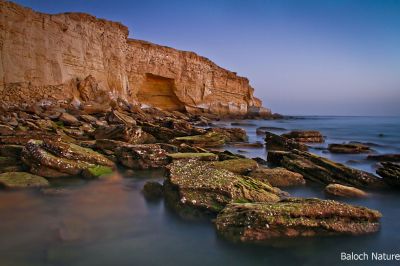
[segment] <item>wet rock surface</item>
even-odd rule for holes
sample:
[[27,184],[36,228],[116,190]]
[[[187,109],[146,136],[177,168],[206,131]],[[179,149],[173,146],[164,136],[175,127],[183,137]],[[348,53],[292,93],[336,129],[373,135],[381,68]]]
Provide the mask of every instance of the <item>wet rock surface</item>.
[[266,141],[266,148],[269,150],[287,151],[295,149],[306,151],[308,150],[308,147],[305,145],[296,141],[270,132],[266,132],[265,143]]
[[399,187],[400,185],[400,164],[396,163],[388,162],[382,162],[380,167],[376,171],[378,175],[382,176],[384,181],[389,185]]
[[229,204],[223,211],[219,213],[215,222],[218,232],[227,239],[244,242],[252,242],[263,241],[276,238],[283,238],[304,237],[345,234],[348,235],[357,235],[373,233],[379,230],[381,214],[377,211],[362,207],[354,206],[329,200],[311,199],[299,199],[289,198],[276,203],[237,203]]
[[307,152],[297,150],[293,150],[289,152],[269,152],[268,157],[268,161],[283,167],[291,171],[299,173],[303,175],[303,177],[311,181],[327,184],[333,183],[364,188],[383,188],[385,186],[381,179],[375,175],[340,164],[323,157]]
[[11,189],[20,188],[43,187],[49,186],[49,182],[44,178],[43,177],[24,172],[8,172],[0,174],[0,187],[3,187]]
[[171,207],[181,215],[186,216],[194,215],[199,212],[208,213],[216,213],[222,210],[226,204],[233,202],[277,202],[287,194],[276,188],[247,176],[239,175],[224,169],[215,168],[212,163],[193,160],[191,161],[183,161],[179,160],[169,165],[167,177],[164,187],[167,201]]
[[353,187],[341,185],[339,184],[329,184],[329,185],[325,187],[325,192],[328,194],[335,196],[349,198],[363,198],[368,197],[368,194],[362,190]]
[[335,153],[346,153],[350,154],[355,153],[366,153],[371,152],[371,150],[369,146],[357,143],[349,143],[347,144],[329,144],[328,149],[330,152]]
[[250,173],[250,176],[257,179],[262,181],[267,182],[273,186],[277,187],[281,187],[298,186],[305,185],[306,182],[302,175],[298,173],[290,171],[286,169],[281,167],[273,168],[267,168],[261,167],[263,168],[258,168],[254,170]]
[[297,142],[308,143],[323,143],[324,141],[324,139],[322,135],[319,131],[311,130],[295,130],[297,131],[292,131],[288,133],[282,135],[282,137],[287,137],[285,138],[291,139]]

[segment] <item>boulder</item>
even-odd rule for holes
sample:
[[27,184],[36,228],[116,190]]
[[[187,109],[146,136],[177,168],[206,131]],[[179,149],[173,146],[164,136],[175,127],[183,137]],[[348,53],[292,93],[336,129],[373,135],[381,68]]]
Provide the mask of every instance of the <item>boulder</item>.
[[43,177],[24,172],[8,172],[0,174],[0,186],[7,188],[21,188],[38,187],[42,187],[49,186],[49,182],[44,178]]
[[378,175],[379,175],[384,178],[383,179],[388,185],[400,187],[400,166],[398,163],[388,162],[382,162],[380,167],[376,171]]
[[357,153],[367,153],[371,151],[369,147],[365,145],[357,143],[349,143],[347,144],[329,144],[328,149],[330,152],[335,153],[344,153],[348,154]]
[[219,147],[224,145],[225,143],[225,138],[222,134],[214,132],[208,132],[207,134],[201,135],[187,136],[181,137],[177,137],[170,141],[170,143],[177,145],[184,143],[192,146],[199,147]]
[[212,153],[170,153],[166,155],[172,160],[179,160],[196,159],[204,161],[214,161],[218,160],[218,156],[216,154]]
[[207,131],[208,132],[213,132],[221,135],[224,136],[225,140],[225,142],[245,142],[249,139],[245,130],[241,128],[212,128]]
[[62,124],[73,126],[79,126],[81,123],[76,117],[68,113],[62,113],[58,119],[60,119],[58,120],[64,123]]
[[344,185],[365,188],[380,188],[384,187],[384,184],[380,178],[367,172],[355,169],[308,152],[296,150],[292,150],[291,152],[268,152],[268,161],[274,163],[287,169],[302,174],[307,180],[325,184],[336,183]]
[[306,143],[310,142],[311,143],[323,143],[324,141],[324,139],[322,135],[319,131],[309,130],[295,130],[297,131],[292,131],[288,133],[282,135],[282,137],[287,137],[285,138],[291,139],[297,142]]
[[211,163],[211,166],[220,169],[224,169],[234,173],[239,174],[246,175],[257,168],[258,168],[258,163],[255,161],[251,159],[243,158],[239,158],[241,159],[233,159],[215,162]]
[[124,124],[128,126],[136,126],[136,122],[132,117],[127,114],[125,114],[116,110],[111,111],[113,112],[108,113],[107,117],[107,121],[111,124]]
[[163,194],[163,185],[157,182],[149,181],[150,182],[146,182],[144,186],[142,191],[146,199],[151,200],[156,200],[162,198]]
[[124,145],[120,146],[115,150],[115,154],[119,162],[124,166],[128,168],[135,169],[141,169],[158,168],[163,167],[168,164],[169,160],[166,151],[157,144],[143,144],[139,145]]
[[234,203],[230,204],[219,213],[215,222],[218,232],[224,237],[232,241],[251,242],[264,241],[279,238],[310,237],[315,236],[344,235],[358,235],[374,233],[378,231],[380,227],[379,219],[383,216],[377,211],[362,207],[354,206],[330,200],[288,198],[276,203]]
[[286,129],[285,128],[277,127],[258,127],[256,130],[256,134],[259,135],[264,135],[269,131],[286,131]]
[[287,138],[282,136],[280,136],[270,132],[266,132],[265,143],[266,141],[266,147],[268,150],[289,151],[295,149],[305,151],[309,150],[307,146],[303,144]]
[[339,184],[330,184],[325,187],[325,191],[326,193],[334,196],[350,198],[364,198],[368,196],[368,194],[362,190],[353,187],[341,185]]
[[168,205],[180,214],[184,216],[188,216],[209,213],[216,213],[222,210],[226,204],[233,202],[277,202],[287,194],[276,188],[247,176],[243,176],[236,174],[224,169],[220,169],[213,166],[212,162],[207,162],[195,160],[184,161],[179,160],[174,162],[167,167],[168,171],[166,180],[164,184],[164,189],[165,195]]
[[305,180],[301,174],[293,172],[281,167],[275,168],[258,168],[254,170],[249,175],[254,178],[270,184],[275,187],[280,187],[299,186],[305,184]]
[[69,143],[57,142],[49,140],[39,141],[41,140],[30,140],[25,146],[22,152],[22,160],[29,168],[31,173],[46,177],[80,176],[87,177],[97,177],[105,173],[110,173],[114,163],[102,155],[90,149],[81,147],[77,145]]
[[143,131],[141,127],[134,127],[128,126],[124,124],[116,124],[118,125],[102,126],[96,129],[94,133],[95,140],[102,139],[107,139],[118,140],[130,143],[131,144],[135,144],[154,143],[155,141],[154,137],[147,133]]

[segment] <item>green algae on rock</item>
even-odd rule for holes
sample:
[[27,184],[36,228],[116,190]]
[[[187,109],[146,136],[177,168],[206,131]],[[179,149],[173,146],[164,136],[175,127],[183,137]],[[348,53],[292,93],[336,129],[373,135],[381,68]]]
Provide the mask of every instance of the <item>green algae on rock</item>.
[[276,203],[233,203],[228,205],[219,213],[215,222],[218,232],[226,238],[234,241],[251,242],[263,241],[276,238],[283,238],[304,237],[334,235],[342,234],[353,235],[357,235],[373,233],[378,231],[380,226],[379,220],[382,216],[378,211],[329,200],[288,198]]
[[243,158],[239,158],[241,159],[234,159],[215,162],[214,161],[211,165],[212,167],[220,169],[224,169],[237,174],[243,174],[241,175],[247,174],[258,167],[258,163],[255,161],[251,159]]
[[267,184],[247,176],[242,176],[224,169],[220,169],[213,166],[211,162],[206,162],[195,160],[184,161],[178,160],[168,166],[167,178],[164,185],[166,199],[168,204],[172,207],[180,214],[184,216],[196,215],[200,213],[216,213],[222,210],[226,204],[233,202],[277,202],[283,197],[287,196],[288,194]]
[[267,182],[273,186],[280,187],[298,186],[306,184],[302,175],[298,173],[290,171],[286,169],[281,167],[275,168],[258,168],[254,170],[250,173],[250,176],[264,182]]
[[49,182],[44,178],[40,176],[35,175],[25,172],[8,172],[0,174],[0,186],[2,186],[6,188],[19,188],[40,187],[44,187],[49,186]]
[[[92,172],[88,169],[98,166],[102,166],[110,168],[114,166],[113,162],[112,162],[102,155],[90,149],[81,147],[73,144],[48,141],[30,140],[25,146],[22,153],[22,161],[30,168],[30,172],[36,174],[46,177],[52,177],[75,176],[84,175],[83,171],[86,170]],[[93,173],[96,173],[95,169]]]

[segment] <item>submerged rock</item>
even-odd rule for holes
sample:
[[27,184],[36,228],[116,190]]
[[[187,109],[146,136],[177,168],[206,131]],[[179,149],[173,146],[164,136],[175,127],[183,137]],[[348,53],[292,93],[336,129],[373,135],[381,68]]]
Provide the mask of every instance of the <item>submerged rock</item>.
[[367,153],[371,151],[369,147],[365,145],[357,143],[349,143],[347,144],[329,144],[328,149],[330,152],[335,153],[344,153],[348,154],[355,153]]
[[221,211],[226,204],[233,202],[276,202],[283,197],[288,195],[284,192],[267,184],[247,176],[242,176],[231,172],[227,170],[214,167],[212,162],[206,162],[193,160],[189,161],[184,161],[180,160],[168,165],[168,171],[167,178],[164,184],[165,195],[169,206],[173,207],[177,212],[185,216],[195,215],[201,213],[215,213]]
[[370,188],[380,188],[384,187],[384,184],[380,178],[374,175],[364,171],[358,170],[316,155],[311,153],[297,150],[293,150],[290,152],[268,152],[268,161],[283,167],[289,170],[302,174],[304,178],[315,182],[327,184],[334,183],[351,186]]
[[355,198],[364,198],[368,196],[368,194],[362,190],[353,187],[341,185],[339,184],[330,184],[325,187],[325,192],[328,194],[340,197]]
[[359,235],[373,233],[378,231],[380,226],[379,221],[381,214],[377,211],[362,207],[354,206],[329,200],[311,199],[301,199],[289,198],[276,203],[236,203],[230,204],[218,214],[215,224],[219,233],[226,238],[234,241],[251,242],[262,241],[275,238],[283,238],[304,237],[334,235],[344,234],[349,235]]
[[144,195],[146,199],[151,200],[156,200],[162,198],[163,194],[163,185],[157,182],[149,181],[150,182],[146,182],[142,190]]
[[29,168],[31,173],[37,174],[41,176],[48,177],[77,176],[81,175],[85,177],[98,177],[106,172],[109,173],[114,165],[114,163],[102,155],[90,149],[81,147],[71,143],[56,142],[48,140],[44,141],[34,140],[30,140],[25,146],[22,152],[22,160]]
[[290,171],[284,168],[279,167],[275,168],[260,168],[256,169],[250,173],[250,176],[257,179],[268,183],[275,187],[282,187],[295,186],[304,185],[305,181],[302,175],[298,173]]
[[305,145],[288,138],[274,134],[270,132],[266,132],[265,143],[266,141],[266,147],[268,150],[289,151],[295,149],[306,151],[308,150],[308,147]]
[[379,161],[394,162],[400,162],[400,154],[378,154],[376,155],[368,155],[367,159]]
[[319,131],[311,130],[295,130],[297,131],[292,131],[288,133],[282,135],[282,137],[286,137],[286,138],[294,140],[294,141],[303,143],[304,142],[316,143],[320,143],[324,142],[324,139],[322,135]]
[[0,186],[7,188],[19,188],[40,187],[44,187],[49,186],[49,182],[44,178],[43,177],[24,172],[8,172],[0,174]]
[[383,177],[383,179],[386,183],[390,185],[399,187],[400,185],[400,165],[396,163],[388,162],[382,162],[380,167],[376,171],[379,175]]

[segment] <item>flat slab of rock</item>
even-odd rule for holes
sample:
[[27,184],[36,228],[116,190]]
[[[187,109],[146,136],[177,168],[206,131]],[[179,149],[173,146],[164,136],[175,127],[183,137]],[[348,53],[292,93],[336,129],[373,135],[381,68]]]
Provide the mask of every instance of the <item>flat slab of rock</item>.
[[218,155],[217,155],[213,153],[170,153],[166,155],[173,160],[181,160],[196,159],[206,161],[214,161],[218,160]]
[[388,162],[382,162],[380,167],[376,171],[378,175],[382,176],[384,181],[388,184],[392,186],[396,186],[399,187],[400,185],[400,164],[396,163]]
[[379,231],[381,214],[377,211],[362,207],[354,206],[330,200],[310,199],[299,199],[289,198],[276,203],[236,203],[230,204],[218,214],[215,224],[219,233],[226,238],[235,241],[249,242],[262,241],[277,238],[309,237],[314,236],[339,235],[341,234],[352,235],[359,235],[373,233]]
[[244,175],[249,173],[255,169],[258,168],[258,163],[254,160],[245,158],[242,158],[238,159],[233,159],[215,162],[211,163],[212,167],[220,169],[224,169],[237,174],[241,174]]
[[362,190],[353,187],[341,185],[339,184],[330,184],[324,188],[326,193],[334,196],[350,198],[363,198],[368,197],[368,194]]
[[169,142],[172,144],[179,144],[183,143],[194,146],[199,147],[219,147],[224,145],[225,143],[225,139],[224,135],[221,134],[216,132],[209,132],[203,135],[199,135],[180,137],[175,138]]
[[2,186],[6,188],[19,188],[40,187],[44,187],[49,186],[49,182],[44,178],[40,176],[35,175],[25,172],[8,172],[0,174],[0,186]]
[[268,183],[275,187],[279,187],[300,186],[306,184],[305,180],[301,174],[293,172],[281,167],[275,168],[260,168],[256,169],[250,173],[250,176],[257,179]]
[[186,161],[178,160],[168,166],[167,180],[164,184],[164,191],[168,204],[172,207],[179,213],[185,216],[189,216],[201,213],[216,213],[223,209],[226,204],[233,202],[276,202],[288,194],[267,184],[247,176],[242,176],[224,169],[215,168],[211,162],[198,161],[194,160],[190,161]]
[[292,139],[287,138],[270,132],[266,132],[265,143],[266,141],[266,148],[269,150],[285,151],[289,151],[295,149],[305,151],[309,150],[307,146]]
[[268,161],[283,167],[291,171],[299,173],[303,175],[303,177],[311,181],[326,184],[336,183],[349,186],[353,186],[361,188],[383,188],[385,185],[381,178],[367,172],[352,168],[317,155],[308,152],[296,150],[292,150],[291,152],[268,152]]
[[143,169],[158,168],[163,167],[167,165],[169,161],[166,151],[157,144],[138,144],[136,145],[124,145],[119,147],[115,150],[115,154],[119,162],[124,166],[133,169]]
[[335,153],[343,153],[347,154],[360,153],[367,153],[371,151],[370,147],[366,145],[355,143],[349,143],[347,144],[329,144],[328,149],[330,152]]
[[291,139],[297,142],[308,143],[323,143],[324,141],[324,139],[322,135],[319,131],[311,130],[295,130],[297,131],[292,131],[288,133],[282,135],[282,137],[287,137],[285,138]]
[[394,162],[400,162],[400,154],[376,154],[372,155],[368,155],[367,158],[367,159],[379,161]]

